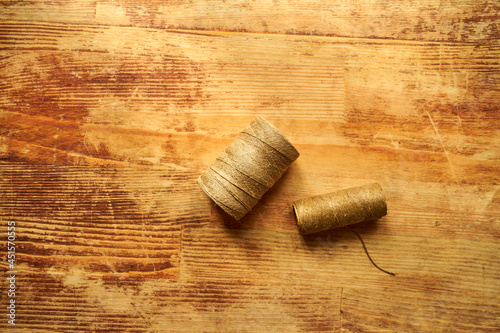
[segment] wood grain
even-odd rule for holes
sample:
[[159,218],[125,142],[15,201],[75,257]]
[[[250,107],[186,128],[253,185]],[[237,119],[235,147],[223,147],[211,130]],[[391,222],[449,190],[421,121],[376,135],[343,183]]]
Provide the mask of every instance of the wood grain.
[[[289,135],[294,142],[365,145],[377,145],[414,150],[426,150],[496,158],[498,154],[495,123],[498,119],[497,107],[499,74],[497,69],[500,45],[477,46],[456,44],[379,41],[314,37],[222,33],[190,34],[158,30],[128,28],[45,25],[40,30],[64,30],[63,35],[46,44],[31,24],[4,23],[4,32],[14,40],[0,45],[6,50],[17,50],[3,60],[2,67],[11,69],[2,75],[4,82],[13,82],[5,87],[4,117],[16,117],[34,114],[43,119],[44,126],[28,126],[30,134],[18,139],[22,131],[10,127],[11,139],[30,142],[32,136],[44,147],[68,137],[73,157],[107,155],[130,160],[137,154],[141,163],[158,163],[168,149],[161,148],[168,137],[183,133],[197,141],[203,133],[222,138],[231,138],[256,114],[261,114],[285,128],[294,127]],[[86,122],[79,131],[86,137],[56,136],[53,128],[72,133],[83,118]],[[35,90],[24,78],[38,77],[44,84]],[[28,57],[22,50],[45,48]],[[135,131],[122,131],[130,121],[134,123]],[[16,122],[5,120],[6,126],[22,126]],[[134,43],[138,37],[148,42],[143,44]],[[120,44],[110,43],[120,35]],[[110,131],[108,125],[117,125],[118,129]],[[136,140],[137,134],[149,137]],[[36,46],[28,44],[36,37]],[[21,33],[26,39],[16,38]],[[325,134],[316,135],[318,130]]]
[[[59,167],[1,163],[1,196],[6,199],[1,204],[3,221],[16,221],[18,234],[17,258],[21,263],[17,269],[30,272],[81,267],[95,273],[110,274],[114,276],[128,276],[140,273],[156,275],[163,278],[178,278],[182,226],[186,223],[202,223],[209,219],[198,202],[199,198],[192,182],[193,175],[188,172],[174,171],[167,168],[145,170],[106,168],[89,170],[85,167]],[[179,201],[169,200],[170,196],[183,199],[181,206]]]
[[345,332],[401,331],[408,332],[436,331],[445,332],[468,332],[472,331],[495,332],[498,328],[498,294],[491,297],[479,296],[474,294],[458,293],[451,291],[437,291],[431,296],[427,293],[423,293],[395,288],[387,288],[381,291],[377,289],[351,289],[345,288],[342,294],[342,326]]
[[474,42],[485,42],[498,37],[498,22],[500,8],[497,3],[486,0],[471,1],[467,0],[445,0],[397,1],[391,2],[376,0],[352,1],[278,0],[273,1],[259,0],[218,1],[190,0],[163,1],[157,0],[116,0],[111,2],[102,0],[78,0],[69,2],[53,0],[32,0],[30,1],[3,1],[4,7],[0,17],[4,19],[18,20],[148,27],[200,30],[215,30],[336,36],[349,37],[439,41]]
[[[227,282],[180,282],[172,284],[163,280],[148,279],[112,280],[77,270],[70,270],[64,274],[40,275],[27,272],[18,282],[25,286],[19,315],[22,319],[21,327],[27,327],[35,331],[130,331],[134,332],[155,331],[169,332],[184,331],[213,331],[228,330],[228,322],[233,330],[247,331],[280,330],[329,332],[340,330],[340,290],[336,288],[306,288],[302,285],[294,285],[298,290],[302,290],[300,297],[290,293],[288,288],[277,286],[270,288],[268,284],[245,283],[240,281]],[[42,287],[38,281],[42,278],[44,282]]]
[[[499,331],[500,145],[498,11],[496,4],[485,2],[367,2],[363,4],[279,1],[230,2],[80,1],[71,2],[49,1],[2,2],[0,31],[0,233],[6,236],[8,220],[17,222],[17,331],[64,331],[205,332],[238,331],[248,332]],[[194,181],[256,114],[270,120],[302,153],[277,183],[241,222],[235,222],[203,194]],[[376,263],[397,274],[391,278],[372,267],[355,235],[345,228],[302,237],[297,230],[290,204],[296,199],[377,181],[384,187],[389,214],[380,220],[356,225]],[[0,304],[7,304],[7,280],[2,278]],[[6,320],[1,320],[0,329],[12,329]],[[8,267],[2,253],[2,275]]]

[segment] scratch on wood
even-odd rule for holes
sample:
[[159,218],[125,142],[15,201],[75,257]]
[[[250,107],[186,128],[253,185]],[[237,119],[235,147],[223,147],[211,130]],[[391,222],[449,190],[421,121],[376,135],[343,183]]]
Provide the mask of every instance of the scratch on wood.
[[441,136],[439,133],[438,129],[435,124],[429,112],[427,112],[428,117],[438,138],[439,141],[443,149],[445,154],[448,161],[454,177],[456,181],[457,178],[455,170],[450,158],[449,153],[445,147]]

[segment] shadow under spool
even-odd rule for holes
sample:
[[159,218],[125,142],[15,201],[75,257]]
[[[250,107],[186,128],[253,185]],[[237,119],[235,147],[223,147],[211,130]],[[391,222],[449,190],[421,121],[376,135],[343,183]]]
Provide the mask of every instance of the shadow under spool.
[[300,233],[304,235],[327,230],[361,222],[377,219],[387,214],[387,208],[384,194],[381,187],[377,182],[359,187],[351,188],[298,200],[294,202],[293,208],[297,223]]
[[290,164],[298,158],[299,153],[295,148],[273,125],[258,115],[219,156],[211,166],[198,178],[197,182],[201,189],[219,206],[237,221],[250,211],[266,191],[271,188],[286,170]]

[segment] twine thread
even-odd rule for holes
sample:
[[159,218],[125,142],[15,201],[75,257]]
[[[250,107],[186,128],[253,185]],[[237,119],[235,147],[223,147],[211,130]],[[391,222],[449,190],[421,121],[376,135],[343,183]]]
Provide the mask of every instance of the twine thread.
[[384,194],[380,185],[376,183],[363,186],[343,190],[323,195],[315,196],[299,200],[294,202],[293,208],[300,233],[304,235],[308,234],[345,226],[355,234],[359,239],[368,258],[374,267],[387,274],[394,276],[396,274],[380,268],[372,259],[360,234],[348,225],[357,223],[377,219],[387,214],[387,208]]
[[299,153],[293,145],[270,123],[258,115],[215,160],[213,164],[209,166],[205,173],[198,178],[197,182],[201,189],[219,206],[232,217],[239,220],[251,210],[266,191],[271,188],[286,170],[290,164],[298,158]]
[[365,252],[365,253],[372,264],[375,267],[381,271],[389,275],[395,276],[396,274],[392,272],[386,271],[388,270],[383,269],[376,264],[373,260],[368,252],[367,248],[360,234],[352,228],[350,226],[346,226],[346,228],[348,228],[350,230],[357,236],[361,243]]
[[297,223],[300,233],[304,235],[327,230],[365,221],[377,219],[387,214],[387,208],[384,194],[382,189],[379,184],[375,183],[359,187],[351,188],[298,200],[294,202],[293,207]]

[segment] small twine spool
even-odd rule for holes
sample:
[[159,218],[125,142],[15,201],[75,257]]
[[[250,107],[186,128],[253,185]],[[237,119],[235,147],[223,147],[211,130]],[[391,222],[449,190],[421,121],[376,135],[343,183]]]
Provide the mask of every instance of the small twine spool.
[[387,208],[384,194],[380,185],[375,183],[364,186],[346,189],[322,195],[307,198],[295,201],[293,205],[293,208],[300,233],[304,235],[327,230],[365,221],[377,219],[387,214]]
[[206,172],[198,178],[197,183],[208,196],[229,215],[238,220],[250,211],[262,196],[281,176],[292,162],[298,158],[299,153],[291,143],[270,123],[258,115],[219,156]]

